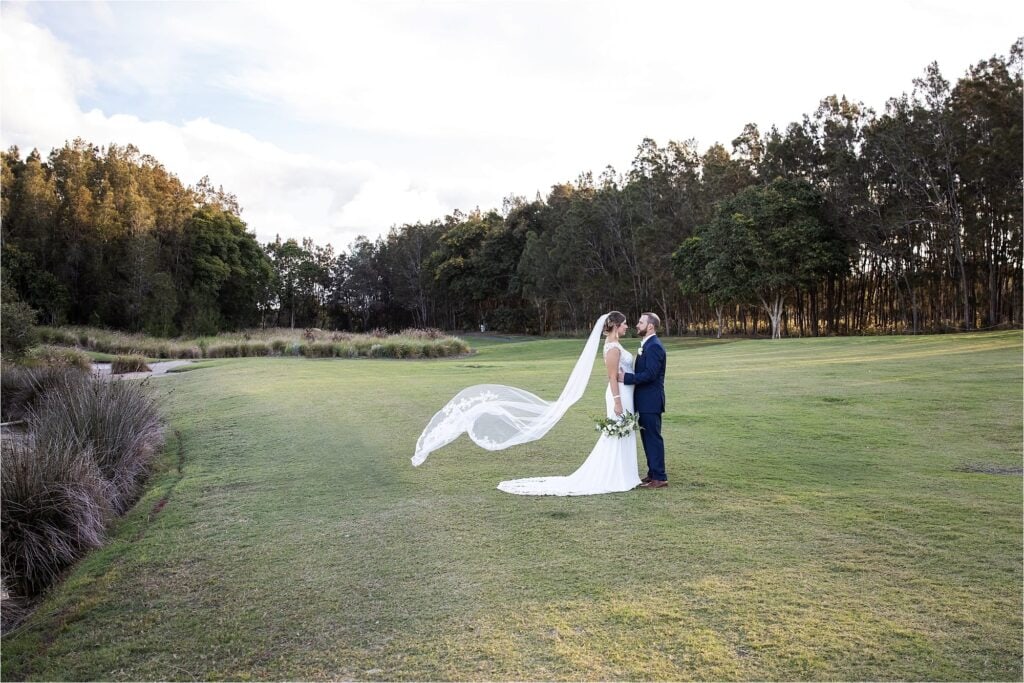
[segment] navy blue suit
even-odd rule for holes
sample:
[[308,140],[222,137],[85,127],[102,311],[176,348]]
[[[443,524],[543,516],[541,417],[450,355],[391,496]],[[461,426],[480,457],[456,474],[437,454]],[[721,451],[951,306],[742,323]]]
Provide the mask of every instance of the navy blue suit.
[[666,481],[664,441],[661,434],[662,415],[665,411],[665,392],[664,383],[666,364],[666,352],[657,336],[653,334],[644,341],[641,354],[637,356],[633,373],[624,373],[624,385],[635,385],[634,394],[634,407],[639,417],[639,423],[642,428],[641,437],[648,464],[648,477],[661,481]]

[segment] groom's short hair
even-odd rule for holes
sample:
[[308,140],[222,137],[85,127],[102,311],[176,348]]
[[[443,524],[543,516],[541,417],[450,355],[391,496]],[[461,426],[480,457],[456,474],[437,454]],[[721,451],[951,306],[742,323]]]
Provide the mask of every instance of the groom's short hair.
[[654,313],[646,312],[642,315],[647,317],[648,324],[652,325],[656,328],[660,327],[660,318]]

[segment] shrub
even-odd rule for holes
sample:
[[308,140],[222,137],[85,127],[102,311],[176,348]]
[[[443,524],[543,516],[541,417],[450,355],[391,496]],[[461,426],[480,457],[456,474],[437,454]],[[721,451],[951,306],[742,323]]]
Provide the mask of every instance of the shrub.
[[73,332],[69,332],[61,328],[56,328],[41,326],[36,328],[37,340],[42,343],[73,345],[77,344],[77,337]]
[[57,346],[43,345],[33,348],[29,354],[30,362],[37,366],[44,366],[74,368],[87,371],[91,369],[92,363],[90,358],[84,353],[76,349]]
[[111,374],[122,374],[138,372],[148,372],[152,370],[146,362],[145,358],[141,356],[116,356],[112,362],[111,367]]
[[[93,349],[119,355],[140,355],[163,358],[218,358],[284,355],[318,357],[367,357],[373,344],[390,345],[394,343],[407,345],[397,349],[390,348],[383,354],[375,357],[442,357],[454,353],[463,353],[469,350],[461,341],[458,346],[451,346],[451,338],[436,328],[407,328],[398,335],[389,335],[385,329],[378,327],[364,334],[353,334],[346,332],[326,332],[317,328],[298,329],[276,328],[219,334],[214,337],[202,337],[191,340],[163,340],[90,328],[41,328],[41,336],[52,343],[65,345],[88,344]],[[437,347],[429,352],[415,342],[429,343]],[[332,345],[328,352],[327,343]]]
[[206,349],[205,354],[206,358],[222,358],[235,357],[237,356],[238,348],[237,344],[222,344],[224,343],[210,346]]
[[441,331],[435,328],[405,328],[400,335],[416,339],[434,340],[443,338],[446,335]]
[[104,539],[104,527],[110,511],[109,501],[110,487],[88,451],[82,451],[72,435],[53,434],[51,439],[5,439],[0,467],[0,541],[3,547],[0,563],[4,579],[16,594],[28,597],[36,596],[57,578],[62,570],[88,550],[100,546]]
[[52,389],[75,381],[88,382],[88,375],[76,367],[50,366],[28,367],[12,365],[5,365],[0,373],[0,410],[2,422],[24,420],[42,396]]
[[112,486],[109,498],[112,509],[120,515],[136,500],[142,481],[148,473],[151,462],[164,437],[164,425],[157,405],[144,386],[136,383],[89,380],[63,382],[43,396],[28,418],[28,428],[39,444],[62,443],[64,439],[70,439],[80,452],[90,454],[103,476]]
[[6,357],[13,358],[21,358],[28,348],[35,344],[38,334],[34,326],[36,321],[36,312],[25,303],[19,300],[3,301],[0,305],[0,319],[2,323],[0,327],[0,353]]
[[245,344],[244,353],[245,356],[267,356],[271,355],[271,345],[265,342],[255,341],[250,341]]
[[333,344],[329,342],[313,342],[301,345],[301,353],[305,356],[315,358],[328,358],[333,356]]

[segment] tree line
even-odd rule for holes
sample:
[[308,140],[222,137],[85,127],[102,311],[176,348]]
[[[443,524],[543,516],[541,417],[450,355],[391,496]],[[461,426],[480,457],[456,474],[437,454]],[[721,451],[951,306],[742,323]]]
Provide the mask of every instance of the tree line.
[[642,141],[628,170],[585,173],[534,198],[508,197],[501,207],[397,226],[375,241],[361,237],[338,254],[332,246],[288,239],[260,245],[241,219],[237,198],[205,180],[188,188],[158,162],[130,145],[100,148],[77,139],[43,158],[35,150],[23,159],[15,147],[2,154],[2,226],[4,283],[37,311],[43,322],[91,324],[167,336],[260,326],[295,326],[358,330],[415,326],[551,334],[587,329],[598,314],[611,309],[659,312],[670,334],[707,333],[802,335],[965,330],[1021,325],[1022,209],[1022,39],[1008,54],[980,61],[951,85],[933,62],[908,92],[889,99],[881,113],[837,95],[824,98],[815,111],[781,130],[748,124],[727,149],[718,143],[701,152],[694,141]]

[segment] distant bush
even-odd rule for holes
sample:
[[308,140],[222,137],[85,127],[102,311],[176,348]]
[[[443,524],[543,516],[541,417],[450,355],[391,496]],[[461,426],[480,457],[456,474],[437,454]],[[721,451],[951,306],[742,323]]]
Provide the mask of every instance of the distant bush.
[[270,343],[258,341],[252,341],[246,343],[244,347],[244,355],[249,357],[254,356],[258,357],[263,356],[268,356],[272,355],[272,348]]
[[405,328],[400,334],[400,336],[416,339],[422,339],[435,340],[444,338],[446,335],[441,331],[435,328]]
[[301,355],[313,358],[328,358],[334,356],[334,345],[330,342],[313,342],[300,345],[300,351]]
[[111,374],[122,374],[140,372],[148,372],[152,370],[146,362],[145,358],[141,356],[116,356],[112,362],[111,367]]
[[[190,340],[168,340],[108,331],[97,328],[58,328],[40,327],[41,338],[48,343],[87,348],[91,350],[122,355],[140,355],[157,358],[229,358],[279,355],[321,358],[330,357],[352,358],[358,357],[417,358],[443,357],[455,353],[466,353],[471,350],[462,342],[453,346],[450,342],[455,339],[434,328],[421,329],[409,328],[396,335],[389,335],[384,328],[376,328],[365,334],[354,334],[346,332],[330,332],[314,328],[299,330],[280,328],[227,333]],[[430,344],[436,347],[428,351],[423,345],[414,350],[410,347],[379,349],[371,356],[370,351],[374,345],[407,344],[411,342]]]
[[0,304],[0,319],[2,323],[0,327],[0,352],[5,358],[14,359],[21,358],[29,347],[35,344],[38,337],[38,332],[34,326],[36,321],[36,312],[24,302],[17,300],[5,301]]
[[51,345],[42,345],[33,348],[27,355],[28,364],[34,366],[65,367],[89,371],[93,365],[89,356],[77,349]]

